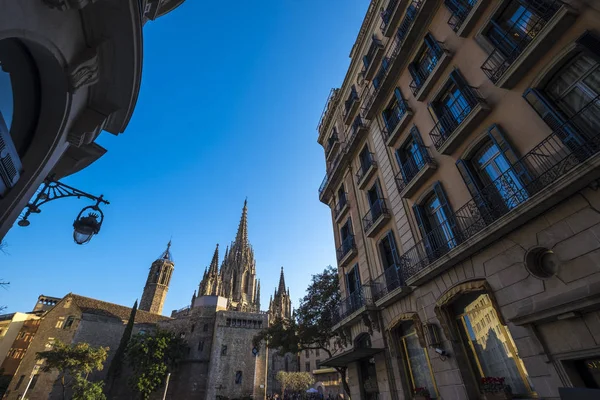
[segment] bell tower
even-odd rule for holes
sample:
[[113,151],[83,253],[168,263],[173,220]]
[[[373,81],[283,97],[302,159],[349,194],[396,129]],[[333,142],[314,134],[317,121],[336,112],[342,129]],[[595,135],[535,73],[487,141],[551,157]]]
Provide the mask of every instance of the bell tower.
[[163,308],[174,267],[174,263],[170,252],[171,242],[170,240],[166,249],[158,259],[152,263],[143,292],[139,308],[141,310],[156,314],[162,314]]

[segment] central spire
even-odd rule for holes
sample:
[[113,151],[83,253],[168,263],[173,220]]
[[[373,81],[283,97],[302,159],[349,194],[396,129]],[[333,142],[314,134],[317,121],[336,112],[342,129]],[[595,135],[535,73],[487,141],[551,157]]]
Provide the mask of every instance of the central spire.
[[237,233],[236,237],[236,241],[237,245],[242,247],[237,247],[240,249],[247,246],[248,242],[247,221],[247,199],[246,197],[243,208],[242,214]]
[[277,292],[280,294],[285,294],[285,283],[283,265],[281,268],[279,284]]
[[217,275],[218,273],[218,264],[219,254],[218,252],[219,246],[217,243],[216,248],[210,266],[209,271],[209,275]]

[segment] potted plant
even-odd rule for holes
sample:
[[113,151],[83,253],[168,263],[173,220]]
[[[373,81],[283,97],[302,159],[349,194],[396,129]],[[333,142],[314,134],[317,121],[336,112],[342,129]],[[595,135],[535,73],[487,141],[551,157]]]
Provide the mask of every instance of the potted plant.
[[512,399],[511,391],[509,386],[505,384],[505,377],[483,377],[481,380],[481,387],[483,394],[483,400],[508,400]]
[[427,388],[421,387],[415,387],[414,390],[413,400],[431,400],[430,394]]

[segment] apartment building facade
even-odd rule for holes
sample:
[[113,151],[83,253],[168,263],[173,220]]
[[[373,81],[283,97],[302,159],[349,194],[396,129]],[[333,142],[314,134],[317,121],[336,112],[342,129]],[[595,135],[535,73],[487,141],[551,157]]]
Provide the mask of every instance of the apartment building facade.
[[412,399],[419,393],[442,399],[483,399],[482,377],[502,377],[513,397],[557,399],[578,388],[580,394],[600,388],[600,193],[598,189],[600,149],[600,1],[520,0],[372,0],[350,55],[352,61],[341,87],[331,91],[318,127],[318,141],[325,150],[327,172],[319,190],[319,199],[331,208],[342,296],[335,327],[347,341],[346,350],[320,364],[347,368],[352,399]]
[[339,372],[334,368],[321,365],[321,361],[327,359],[328,357],[327,353],[320,349],[307,349],[299,353],[299,370],[302,372],[307,372],[312,374],[314,381],[312,387],[315,389],[326,398],[330,397],[336,399],[338,395],[344,393]]

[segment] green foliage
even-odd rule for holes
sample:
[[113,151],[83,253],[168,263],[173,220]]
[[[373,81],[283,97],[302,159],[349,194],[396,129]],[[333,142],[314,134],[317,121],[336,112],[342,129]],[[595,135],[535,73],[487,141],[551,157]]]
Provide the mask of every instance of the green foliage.
[[136,300],[132,309],[131,310],[130,316],[119,344],[108,370],[107,375],[107,382],[112,383],[115,377],[119,375],[122,369],[124,359],[126,350],[131,337],[134,325],[135,318],[137,310],[138,304],[137,300]]
[[106,397],[103,392],[103,388],[104,382],[88,382],[85,378],[78,376],[74,385],[73,386],[73,395],[72,400],[106,400]]
[[148,399],[152,393],[156,391],[163,383],[168,372],[173,370],[179,360],[184,356],[187,346],[185,341],[169,331],[158,330],[152,334],[139,334],[132,336],[126,351],[126,356],[134,372],[134,374],[130,381],[133,388],[140,394],[143,399]]
[[107,357],[108,347],[93,347],[86,343],[78,343],[69,345],[57,340],[53,345],[51,350],[36,353],[36,359],[45,361],[42,367],[42,372],[48,372],[55,370],[62,374],[60,382],[62,386],[62,397],[65,398],[65,389],[72,384],[72,380],[75,379],[76,385],[82,380],[87,382],[87,377],[91,372],[102,370]]
[[283,392],[287,389],[293,392],[303,392],[307,390],[314,382],[312,374],[305,372],[291,372],[279,371],[276,376],[276,379],[280,382]]

